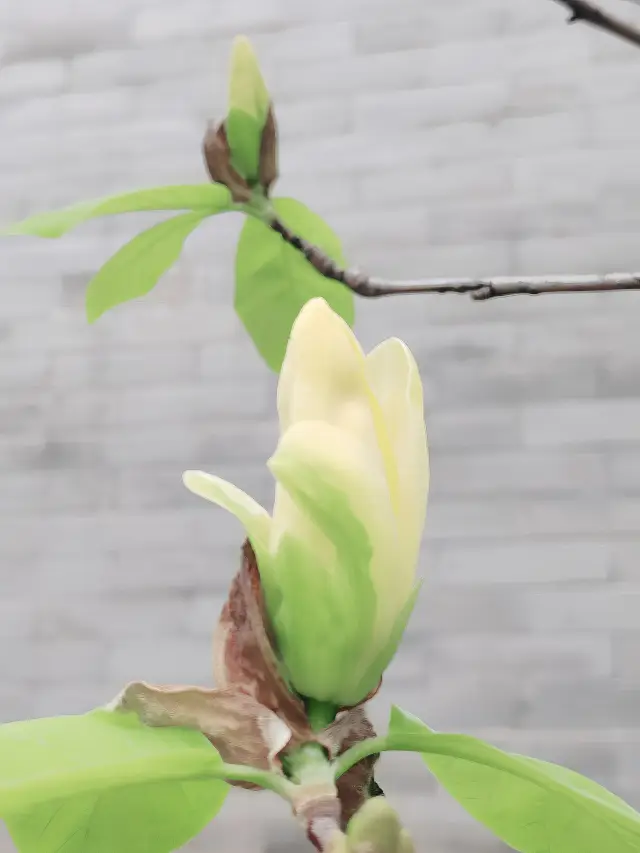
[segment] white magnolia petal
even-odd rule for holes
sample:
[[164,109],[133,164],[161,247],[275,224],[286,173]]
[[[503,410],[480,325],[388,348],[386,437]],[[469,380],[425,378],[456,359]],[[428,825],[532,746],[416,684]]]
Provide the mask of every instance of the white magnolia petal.
[[366,397],[365,356],[348,324],[330,308],[323,298],[313,298],[304,305],[293,325],[281,371],[278,388],[278,410],[282,434],[294,423],[301,420],[324,420],[334,423],[343,407],[355,399]]
[[409,348],[399,339],[394,338],[384,341],[367,356],[367,374],[372,388],[378,400],[385,419],[398,473],[400,514],[399,521],[403,534],[403,543],[408,549],[408,559],[416,559],[424,525],[429,482],[429,464],[427,440],[424,417],[422,384],[418,367]]
[[[300,504],[298,494],[308,497],[305,511],[323,530],[334,516],[335,498],[344,498],[350,509],[371,536],[384,536],[380,525],[394,529],[394,520],[390,512],[389,498],[385,482],[380,470],[370,466],[368,456],[352,434],[322,421],[303,421],[290,428],[282,437],[275,453],[267,463],[278,482],[290,495],[294,502]],[[274,512],[274,528],[288,521]],[[309,512],[312,504],[316,512]]]
[[281,372],[278,389],[278,406],[281,434],[285,434],[290,427],[301,421],[322,421],[354,434],[369,457],[369,465],[383,469],[393,501],[397,491],[395,466],[384,419],[378,402],[368,382],[365,356],[353,332],[345,321],[330,308],[324,299],[316,298],[306,303],[294,323]]

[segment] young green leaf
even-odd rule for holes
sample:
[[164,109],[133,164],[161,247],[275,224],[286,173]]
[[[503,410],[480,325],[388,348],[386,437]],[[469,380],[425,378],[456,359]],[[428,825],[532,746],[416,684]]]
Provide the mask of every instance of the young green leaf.
[[20,853],[170,853],[200,832],[222,807],[229,786],[216,777],[223,764],[216,750],[201,733],[184,729],[146,727],[137,716],[100,709],[84,715],[32,720],[0,726],[0,813]]
[[[301,254],[283,241],[281,237],[258,219],[248,218],[241,233],[237,249],[236,264],[235,308],[259,352],[270,368],[276,371],[280,370],[293,323],[305,303],[315,297],[323,297],[334,310],[352,325],[354,320],[354,300],[351,291],[339,283],[325,278],[312,267]],[[323,220],[298,201],[280,197],[273,202],[276,211],[285,224],[301,237],[316,245],[338,263],[345,265],[339,238]]]
[[163,210],[189,210],[200,211],[205,215],[219,213],[229,209],[232,204],[230,194],[226,187],[213,184],[198,184],[157,187],[133,191],[79,203],[60,210],[38,214],[1,230],[0,234],[13,235],[30,235],[48,238],[58,238],[80,224],[92,218],[129,212]]
[[210,215],[209,211],[198,211],[182,214],[162,222],[139,234],[123,247],[104,264],[89,283],[86,295],[86,310],[88,319],[91,323],[112,307],[145,294],[151,290],[165,271],[176,262],[187,238],[202,220]]
[[554,764],[502,751],[482,741],[465,735],[435,733],[414,717],[394,707],[391,717],[388,736],[389,748],[420,752],[429,769],[442,785],[472,816],[520,853],[604,853],[638,853],[640,849],[640,814],[619,798],[601,786],[575,772]]

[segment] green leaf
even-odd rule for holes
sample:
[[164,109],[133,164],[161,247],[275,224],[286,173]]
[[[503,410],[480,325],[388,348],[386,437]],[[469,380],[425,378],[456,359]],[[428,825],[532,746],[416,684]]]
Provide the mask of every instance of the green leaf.
[[427,733],[431,735],[435,734],[430,728],[417,717],[403,710],[397,706],[392,706],[390,714],[389,725],[389,734],[394,738],[404,735],[419,735],[424,737]]
[[112,256],[89,282],[86,297],[86,311],[89,322],[93,322],[110,308],[129,300],[146,294],[152,289],[166,270],[175,263],[181,252],[186,239],[203,219],[209,216],[209,212],[198,211],[182,214],[160,223],[139,234]]
[[226,187],[214,184],[200,184],[157,187],[133,191],[79,203],[60,210],[36,215],[1,230],[0,234],[15,235],[31,235],[49,238],[58,238],[83,222],[96,217],[130,212],[160,210],[196,210],[208,215],[222,212],[229,209],[232,204],[230,194]]
[[464,735],[435,733],[414,717],[394,707],[391,715],[388,739],[390,748],[420,752],[429,769],[448,792],[475,818],[513,848],[524,853],[636,853],[640,850],[640,814],[619,798],[601,786],[575,772],[554,764],[502,751],[480,740]]
[[215,777],[223,765],[218,753],[201,733],[185,729],[145,727],[135,715],[99,709],[84,715],[32,720],[0,726],[0,813],[20,853],[170,853],[200,832],[222,807],[229,785]]
[[[248,218],[241,233],[236,253],[236,274],[235,307],[238,314],[261,355],[271,369],[280,370],[293,323],[305,303],[315,297],[323,297],[335,312],[352,325],[354,320],[354,302],[352,292],[340,283],[325,278],[316,271],[299,252],[284,242],[280,236],[258,219]],[[273,202],[276,211],[287,226],[300,236],[320,248],[336,262],[342,265],[346,264],[338,237],[323,220],[298,201],[280,197]]]

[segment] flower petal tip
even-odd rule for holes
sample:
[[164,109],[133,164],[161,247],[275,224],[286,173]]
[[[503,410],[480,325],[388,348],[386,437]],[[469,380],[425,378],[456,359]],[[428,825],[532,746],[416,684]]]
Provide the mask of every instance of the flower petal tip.
[[197,492],[198,481],[204,476],[205,476],[203,472],[195,470],[188,470],[183,473],[182,478],[183,483],[186,488],[193,492]]

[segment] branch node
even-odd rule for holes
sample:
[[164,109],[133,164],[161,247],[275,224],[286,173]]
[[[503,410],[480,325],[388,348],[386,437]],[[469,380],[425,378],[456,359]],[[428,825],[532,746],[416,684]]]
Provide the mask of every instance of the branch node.
[[485,301],[495,296],[496,295],[492,286],[490,285],[484,285],[475,290],[471,291],[470,295],[473,301]]

